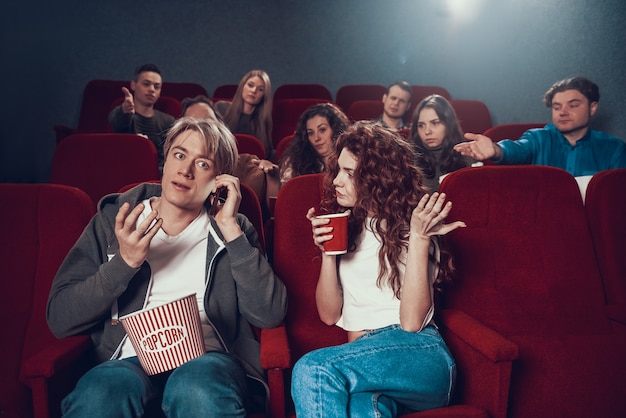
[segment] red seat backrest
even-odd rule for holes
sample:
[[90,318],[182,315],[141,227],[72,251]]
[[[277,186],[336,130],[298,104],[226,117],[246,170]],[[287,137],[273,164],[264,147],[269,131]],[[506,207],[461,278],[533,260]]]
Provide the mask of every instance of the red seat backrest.
[[154,180],[159,178],[157,151],[155,145],[147,138],[133,134],[83,134],[72,134],[58,144],[53,156],[50,182],[78,187],[85,191],[92,199],[95,205],[104,195],[116,192],[123,186],[130,183]]
[[599,264],[604,283],[606,299],[609,305],[626,309],[626,168],[599,171],[591,179],[586,190],[585,205],[588,223],[590,227]]
[[[3,342],[0,346],[0,409],[8,416],[30,416],[32,407],[29,388],[18,381],[22,362],[41,351],[52,349],[56,339],[49,330],[46,321],[46,306],[51,284],[59,266],[89,221],[94,212],[92,202],[84,192],[76,188],[62,185],[42,184],[18,184],[2,183],[0,187],[0,197],[5,204],[0,205],[0,227],[3,245],[0,254],[0,292],[3,296],[3,302],[0,306],[0,316],[3,320]],[[62,384],[57,382],[59,390]]]
[[447,100],[451,100],[451,96],[449,92],[446,88],[439,86],[411,85],[412,93],[412,102],[417,104],[426,97],[430,95],[437,94],[447,99]]
[[504,335],[535,334],[552,334],[556,332],[587,332],[607,327],[601,308],[604,298],[591,239],[587,226],[581,195],[574,178],[563,170],[551,167],[526,165],[522,166],[489,166],[463,169],[449,174],[442,182],[440,189],[454,204],[448,220],[463,220],[468,226],[455,231],[449,235],[457,261],[460,279],[445,299],[454,307],[462,302],[462,308]]
[[489,110],[487,106],[484,102],[477,100],[467,100],[451,99],[450,103],[455,111],[463,132],[468,133],[481,133],[492,127],[492,122]]
[[384,107],[382,100],[357,100],[352,103],[349,108],[347,114],[348,117],[352,122],[364,120],[370,120],[375,119],[382,115]]
[[274,158],[276,162],[279,162],[285,152],[293,140],[294,138],[294,134],[290,134],[292,135],[288,135],[280,140],[276,147],[275,153],[275,157]]
[[238,84],[224,84],[226,85],[221,85],[215,88],[212,95],[213,101],[226,100],[232,100],[238,88]]
[[482,133],[491,139],[494,143],[504,139],[518,140],[528,129],[543,128],[546,123],[512,123],[510,124],[502,124],[490,127]]
[[77,129],[78,132],[100,133],[112,131],[108,122],[108,115],[111,109],[111,104],[117,99],[123,98],[122,87],[130,88],[130,82],[127,80],[90,80],[84,88]]
[[383,95],[387,93],[387,87],[379,84],[351,84],[342,86],[336,91],[335,102],[346,114],[350,106],[354,101],[361,100],[382,100]]
[[249,154],[257,156],[260,159],[266,159],[266,154],[265,149],[263,143],[256,137],[252,135],[236,133],[234,135],[237,141],[237,146],[239,154]]
[[285,84],[280,86],[274,91],[273,100],[275,101],[284,99],[301,98],[321,98],[330,101],[332,100],[332,96],[329,90],[324,86],[320,84]]
[[189,97],[193,98],[199,95],[208,96],[207,90],[201,84],[192,82],[179,82],[165,81],[162,87],[161,96],[165,96],[174,98],[181,102],[185,98]]
[[626,327],[610,320],[607,315],[603,287],[580,191],[574,178],[566,171],[553,167],[526,165],[522,166],[490,166],[460,169],[445,177],[439,189],[454,203],[447,220],[463,220],[468,227],[455,230],[446,236],[456,260],[457,275],[444,294],[444,307],[461,310],[508,338],[519,346],[519,358],[513,365],[509,416],[514,418],[532,416],[621,416],[626,407],[624,396],[626,367],[623,357],[626,347]]
[[293,178],[283,185],[277,198],[274,214],[274,232],[273,265],[274,271],[284,282],[288,291],[289,306],[285,320],[291,351],[291,356],[294,361],[305,353],[317,348],[339,344],[346,341],[346,332],[335,326],[329,327],[319,319],[315,302],[315,291],[321,264],[321,255],[319,249],[312,243],[311,224],[305,216],[310,207],[315,207],[318,214],[322,188],[322,174],[311,174]]
[[253,188],[244,183],[240,183],[240,188],[242,195],[242,200],[238,211],[243,214],[248,218],[255,228],[257,232],[259,242],[263,251],[266,252],[266,240],[264,228],[264,222],[261,204],[259,199]]

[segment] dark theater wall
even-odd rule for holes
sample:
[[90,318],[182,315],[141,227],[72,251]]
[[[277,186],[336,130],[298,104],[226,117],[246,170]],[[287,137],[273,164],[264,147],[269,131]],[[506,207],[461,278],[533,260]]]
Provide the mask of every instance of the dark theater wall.
[[3,127],[0,140],[0,182],[47,182],[55,145],[54,124],[76,126],[83,87],[91,79],[129,79],[135,66],[149,61],[161,66],[165,81],[197,81],[211,93],[217,85],[236,83],[247,70],[260,67],[270,74],[274,88],[286,83],[321,83],[334,92],[343,84],[366,83],[388,84],[401,78],[413,84],[446,86],[453,98],[482,100],[489,106],[494,124],[533,121],[548,121],[551,116],[540,100],[545,91],[555,80],[574,75],[585,75],[597,82],[601,89],[600,109],[594,126],[626,140],[626,114],[624,107],[626,55],[625,36],[626,1],[620,0],[340,0],[299,1],[275,0],[190,1],[144,0],[120,1],[64,0],[49,2],[27,0],[1,6],[1,79]]

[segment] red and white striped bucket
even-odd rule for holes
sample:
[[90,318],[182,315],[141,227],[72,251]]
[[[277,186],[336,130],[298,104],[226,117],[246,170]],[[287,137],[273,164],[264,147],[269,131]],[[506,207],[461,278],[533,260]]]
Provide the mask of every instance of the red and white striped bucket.
[[129,337],[141,364],[148,375],[153,375],[173,369],[192,359],[205,354],[205,349],[198,308],[195,293],[169,303],[146,310],[138,311],[120,318],[121,322]]

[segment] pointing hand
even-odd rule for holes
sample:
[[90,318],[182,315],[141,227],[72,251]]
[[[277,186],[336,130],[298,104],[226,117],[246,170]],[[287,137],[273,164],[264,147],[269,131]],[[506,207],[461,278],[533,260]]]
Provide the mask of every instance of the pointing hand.
[[134,103],[134,99],[132,94],[127,87],[122,87],[122,91],[124,95],[124,100],[122,104],[122,109],[124,113],[129,113],[134,114],[135,112]]

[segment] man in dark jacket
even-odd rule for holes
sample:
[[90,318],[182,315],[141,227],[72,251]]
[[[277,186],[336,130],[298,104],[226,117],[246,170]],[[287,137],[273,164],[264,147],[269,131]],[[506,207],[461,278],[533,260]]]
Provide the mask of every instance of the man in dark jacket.
[[155,108],[156,103],[160,97],[163,82],[159,68],[153,64],[144,64],[136,69],[130,84],[131,89],[121,87],[124,98],[122,104],[114,108],[109,115],[109,122],[113,131],[117,133],[134,133],[146,136],[156,145],[159,161],[159,168],[162,169],[164,156],[163,146],[167,131],[174,123],[174,117]]
[[[47,318],[50,329],[59,338],[83,333],[91,335],[99,364],[84,375],[62,405],[64,416],[89,417],[142,417],[146,405],[162,398],[161,407],[167,416],[204,417],[245,416],[251,405],[249,389],[256,382],[264,386],[258,346],[252,327],[275,327],[283,320],[286,310],[286,293],[284,285],[275,275],[261,252],[254,227],[238,210],[241,198],[238,179],[231,175],[237,160],[236,140],[224,125],[216,121],[181,118],[172,128],[166,139],[164,172],[161,184],[142,184],[125,193],[105,196],[100,203],[98,211],[66,258],[55,278],[48,301]],[[207,354],[189,361],[172,371],[150,376],[143,370],[118,318],[138,310],[160,305],[196,293]]]

